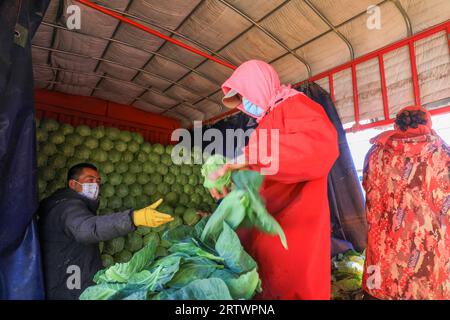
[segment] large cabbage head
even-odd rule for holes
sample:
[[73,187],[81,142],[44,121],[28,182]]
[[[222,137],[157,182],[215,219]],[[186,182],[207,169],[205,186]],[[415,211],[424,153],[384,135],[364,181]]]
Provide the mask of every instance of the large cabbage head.
[[125,249],[131,252],[135,252],[141,249],[143,245],[143,241],[141,236],[135,233],[131,233],[127,235],[125,242]]
[[216,188],[220,192],[223,186],[228,187],[231,183],[231,172],[229,171],[223,176],[217,179],[218,180],[213,180],[209,179],[209,175],[214,172],[221,168],[226,162],[226,158],[221,155],[216,154],[208,158],[201,168],[201,173],[204,178],[204,182],[203,184],[205,188],[211,189]]
[[48,132],[52,132],[58,130],[60,125],[58,122],[52,119],[42,119],[40,123],[40,127]]
[[91,130],[91,134],[94,138],[99,139],[103,138],[105,135],[105,128],[103,126],[100,126],[96,127]]
[[125,242],[125,238],[123,237],[119,237],[105,242],[103,250],[103,253],[106,254],[113,255],[123,250],[124,248]]

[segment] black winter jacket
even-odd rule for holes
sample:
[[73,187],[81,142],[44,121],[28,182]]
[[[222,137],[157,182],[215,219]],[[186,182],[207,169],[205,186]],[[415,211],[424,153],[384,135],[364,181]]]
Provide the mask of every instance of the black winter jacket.
[[39,219],[39,233],[41,242],[46,298],[60,300],[77,299],[85,288],[93,284],[92,279],[96,272],[102,268],[99,247],[99,242],[108,240],[125,235],[135,230],[132,218],[132,210],[101,216],[95,216],[99,205],[99,200],[93,201],[81,195],[68,187],[57,191],[41,202],[38,213]]

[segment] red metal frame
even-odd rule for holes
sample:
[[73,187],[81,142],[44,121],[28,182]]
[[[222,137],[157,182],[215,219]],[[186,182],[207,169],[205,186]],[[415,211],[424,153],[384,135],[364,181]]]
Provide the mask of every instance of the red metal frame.
[[[334,88],[333,75],[341,71],[351,68],[352,74],[353,93],[354,101],[354,110],[355,126],[349,131],[355,131],[377,126],[382,126],[389,122],[389,105],[387,93],[385,72],[383,58],[384,54],[395,50],[405,46],[409,47],[410,60],[414,94],[415,104],[421,105],[420,90],[415,51],[415,42],[442,31],[446,31],[447,37],[450,33],[450,20],[408,38],[404,39],[337,67],[333,69],[314,76],[306,81],[311,82],[324,78],[328,76],[331,96],[334,102]],[[356,71],[356,65],[375,58],[378,58],[381,78],[381,87],[383,102],[384,120],[366,125],[360,125],[358,89]],[[115,12],[86,0],[75,0],[85,5],[148,33],[154,35],[194,53],[234,70],[236,66],[201,51],[182,42],[167,36],[157,31],[125,17]],[[214,117],[206,122],[210,123],[219,120],[234,113],[234,111],[230,111],[218,117]],[[303,83],[294,85],[297,86]]]
[[103,100],[92,97],[77,96],[41,89],[36,89],[35,94],[36,118],[49,118],[76,126],[83,124],[87,125],[92,128],[102,125],[106,127],[115,127],[121,130],[127,130],[141,133],[146,141],[154,143],[171,144],[171,135],[174,129],[180,128],[180,124],[178,120],[168,117],[143,111],[133,107]]
[[418,75],[416,59],[415,50],[415,45],[414,41],[410,41],[408,45],[409,47],[410,58],[412,77],[414,94],[415,100],[415,104],[417,105],[421,105],[420,92],[419,82]]
[[[404,39],[351,61],[330,70],[323,72],[312,77],[305,81],[296,84],[292,87],[297,87],[307,82],[313,82],[327,77],[329,80],[330,94],[333,101],[335,101],[335,97],[333,75],[339,72],[350,68],[352,69],[353,93],[356,103],[354,107],[355,117],[355,123],[354,127],[346,130],[348,132],[363,130],[372,128],[385,126],[393,123],[394,119],[389,119],[389,104],[387,92],[385,71],[383,58],[385,54],[406,46],[409,46],[410,59],[411,65],[415,103],[420,105],[420,87],[418,77],[417,67],[415,55],[415,42],[431,36],[442,31],[446,31],[448,37],[450,34],[450,20],[447,21],[410,37]],[[381,79],[381,87],[383,102],[384,120],[368,124],[359,124],[359,109],[357,93],[357,85],[355,85],[356,75],[354,71],[358,64],[365,62],[378,57]],[[208,120],[208,124],[217,121],[238,112],[237,111],[226,113]],[[430,112],[432,115],[436,115],[450,112],[450,107],[443,107]],[[449,52],[450,50],[450,37],[449,39]]]
[[[450,20],[443,23],[408,38],[402,40],[349,62],[335,68],[314,76],[307,80],[309,82],[317,81],[326,77],[330,80],[334,74],[342,71],[351,68],[352,72],[352,77],[354,101],[354,106],[355,124],[352,128],[345,130],[348,132],[353,132],[366,129],[385,126],[393,123],[394,119],[390,119],[389,106],[386,83],[386,78],[383,59],[385,54],[393,51],[402,47],[408,46],[411,66],[411,70],[415,104],[421,105],[420,89],[415,51],[415,43],[420,40],[431,36],[442,31],[447,31],[447,37],[450,33]],[[381,79],[381,87],[383,102],[384,120],[364,125],[360,124],[359,111],[359,107],[356,72],[355,73],[356,65],[378,57]],[[431,115],[435,115],[449,112],[450,108],[446,107],[431,111]],[[331,90],[332,85],[330,84],[330,94],[334,102],[334,91]],[[302,82],[294,86],[298,86],[306,82]],[[449,49],[450,47],[450,38],[449,40]]]
[[384,70],[385,70],[384,65],[384,58],[382,54],[381,53],[378,57],[381,83],[382,96],[383,100],[383,106],[384,116],[385,120],[389,120],[390,117],[389,112],[388,96],[387,93],[386,78]]
[[359,105],[358,88],[357,83],[356,68],[356,64],[352,64],[351,68],[352,74],[353,97],[355,123],[358,127],[359,124]]
[[[394,123],[395,119],[387,119],[389,120],[384,120],[357,126],[359,127],[354,127],[344,130],[347,132],[355,132],[363,130],[371,129],[376,128],[392,125]],[[450,106],[446,106],[438,109],[431,110],[429,111],[432,116],[448,113],[450,113]]]
[[90,1],[86,0],[75,0],[89,7],[121,21],[134,27],[165,40],[196,54],[220,64],[231,69],[236,69],[236,66],[208,54],[202,51],[184,43],[161,33],[144,25],[133,20],[125,17],[117,13],[99,5],[95,4]]

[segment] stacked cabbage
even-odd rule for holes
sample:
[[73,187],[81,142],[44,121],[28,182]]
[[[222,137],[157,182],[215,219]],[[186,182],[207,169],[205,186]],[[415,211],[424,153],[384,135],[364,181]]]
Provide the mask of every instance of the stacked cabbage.
[[43,199],[58,189],[66,186],[67,172],[70,167],[81,162],[90,162],[98,167],[102,180],[100,191],[100,207],[98,213],[102,215],[132,208],[140,209],[161,198],[165,200],[158,210],[174,216],[175,220],[167,225],[157,228],[141,228],[125,237],[115,239],[100,245],[104,267],[109,266],[116,262],[124,263],[130,260],[133,254],[150,241],[157,243],[156,256],[167,256],[168,241],[161,240],[162,233],[181,225],[195,225],[199,219],[197,211],[213,212],[217,205],[202,184],[201,165],[196,165],[194,159],[199,156],[198,150],[193,150],[189,159],[180,165],[174,164],[171,157],[173,146],[166,146],[145,142],[143,136],[135,132],[124,131],[114,128],[101,126],[93,128],[83,125],[76,127],[50,119],[37,120],[37,159],[39,178],[39,198]]
[[332,270],[332,300],[360,300],[363,298],[362,283],[362,279],[364,267],[365,255],[364,253],[361,254],[353,250],[349,250],[340,254],[339,254],[332,258],[331,264]]

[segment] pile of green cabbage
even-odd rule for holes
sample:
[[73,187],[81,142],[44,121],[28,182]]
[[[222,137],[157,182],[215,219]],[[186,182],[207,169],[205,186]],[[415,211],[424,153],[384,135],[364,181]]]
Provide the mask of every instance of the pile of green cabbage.
[[156,256],[164,256],[168,254],[169,243],[161,238],[164,232],[182,225],[193,225],[199,221],[198,211],[213,212],[217,207],[215,202],[203,185],[203,178],[198,158],[202,156],[201,150],[194,148],[182,164],[174,164],[171,157],[173,145],[164,146],[158,143],[147,143],[139,133],[100,126],[92,128],[85,125],[73,126],[50,119],[36,119],[36,131],[39,199],[45,198],[58,189],[66,186],[67,172],[70,167],[81,162],[89,162],[95,164],[99,169],[102,181],[99,195],[100,199],[99,216],[128,209],[139,209],[147,206],[161,198],[165,201],[158,207],[159,211],[172,215],[175,219],[170,223],[157,228],[149,228],[141,227],[127,236],[100,243],[100,248],[103,266],[108,267],[117,262],[122,263],[129,261],[134,254],[150,241],[158,243]]
[[360,300],[363,298],[362,281],[365,257],[364,253],[361,254],[353,250],[349,250],[344,253],[339,254],[332,258],[331,264],[332,270],[332,300]]
[[243,248],[235,231],[244,221],[249,226],[253,226],[271,234],[278,234],[285,247],[287,247],[285,236],[280,226],[266,210],[262,201],[257,194],[263,178],[257,172],[241,171],[232,175],[235,188],[221,203],[212,216],[204,218],[194,226],[181,226],[165,232],[161,239],[170,243],[168,256],[156,258],[156,244],[151,241],[142,249],[133,255],[128,263],[118,263],[97,273],[94,278],[95,285],[87,288],[79,298],[85,300],[111,299],[110,300],[124,299],[143,300],[147,299],[158,300],[217,300],[250,299],[262,289],[256,262]]

